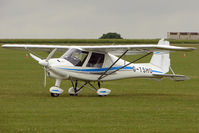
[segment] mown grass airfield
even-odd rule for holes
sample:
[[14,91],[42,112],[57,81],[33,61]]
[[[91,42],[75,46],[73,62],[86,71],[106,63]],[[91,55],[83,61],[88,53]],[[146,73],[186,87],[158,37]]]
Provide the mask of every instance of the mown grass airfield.
[[[54,84],[54,80],[47,78],[47,88],[43,88],[43,77],[44,73],[42,67],[40,66],[31,58],[26,58],[26,51],[19,51],[8,49],[4,49],[0,47],[0,101],[0,133],[10,133],[15,132],[24,133],[39,132],[43,133],[66,132],[86,132],[84,133],[93,132],[147,132],[180,132],[191,133],[199,131],[199,74],[198,66],[199,62],[199,44],[176,44],[180,46],[197,47],[195,51],[186,53],[180,52],[171,53],[171,66],[177,74],[178,73],[186,75],[192,79],[181,82],[177,82],[166,79],[159,81],[144,79],[129,79],[107,82],[103,82],[103,85],[112,90],[112,93],[106,97],[99,97],[92,91],[88,89],[84,89],[78,97],[72,97],[68,95],[67,90],[71,85],[69,81],[64,81],[61,86],[65,90],[64,94],[56,98],[51,97],[48,92],[48,88]],[[130,61],[138,56],[125,56],[124,59]],[[45,57],[50,53],[38,52],[41,56]],[[141,62],[148,62],[150,57],[140,61]],[[59,57],[62,53],[56,53],[55,56]]]

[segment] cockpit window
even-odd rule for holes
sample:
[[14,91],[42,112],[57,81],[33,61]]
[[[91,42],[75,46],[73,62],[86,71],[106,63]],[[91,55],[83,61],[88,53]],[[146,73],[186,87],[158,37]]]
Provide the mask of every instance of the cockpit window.
[[88,52],[79,50],[80,49],[74,49],[74,48],[69,50],[63,55],[65,56],[61,57],[65,59],[74,65],[75,66],[82,66],[84,62],[85,61],[87,56],[88,56]]
[[104,60],[104,54],[95,53],[93,52],[89,60],[87,65],[85,66],[90,67],[102,67]]

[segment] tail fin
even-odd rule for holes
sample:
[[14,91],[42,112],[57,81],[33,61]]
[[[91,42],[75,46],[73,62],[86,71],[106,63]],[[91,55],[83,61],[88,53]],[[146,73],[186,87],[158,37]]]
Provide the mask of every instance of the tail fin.
[[[158,52],[154,52],[152,57],[150,63],[155,66],[160,68],[165,73],[169,72],[170,65],[170,61],[169,52],[160,52],[156,51]],[[167,41],[164,41],[164,39],[160,39],[162,40],[159,40],[158,45],[167,45],[167,46],[171,44]]]

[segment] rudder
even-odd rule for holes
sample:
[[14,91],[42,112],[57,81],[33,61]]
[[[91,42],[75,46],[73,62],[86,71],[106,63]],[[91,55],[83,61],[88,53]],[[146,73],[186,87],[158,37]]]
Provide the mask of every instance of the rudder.
[[[154,52],[152,58],[151,57],[150,63],[155,66],[160,68],[165,73],[169,72],[170,64],[170,59],[169,52],[160,52],[156,51],[158,52]],[[164,41],[164,39],[160,39],[162,40],[159,40],[158,45],[167,45],[167,46],[171,44],[167,41]]]

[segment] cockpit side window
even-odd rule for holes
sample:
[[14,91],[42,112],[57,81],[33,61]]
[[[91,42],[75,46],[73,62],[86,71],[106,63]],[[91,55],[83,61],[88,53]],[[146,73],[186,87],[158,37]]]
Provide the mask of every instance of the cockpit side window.
[[104,54],[96,53],[93,52],[86,66],[89,67],[102,67],[104,60]]
[[74,48],[69,50],[63,55],[65,56],[61,57],[65,59],[74,65],[75,66],[82,66],[84,62],[85,61],[87,56],[88,56],[88,52],[79,50],[80,49],[74,49]]

